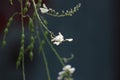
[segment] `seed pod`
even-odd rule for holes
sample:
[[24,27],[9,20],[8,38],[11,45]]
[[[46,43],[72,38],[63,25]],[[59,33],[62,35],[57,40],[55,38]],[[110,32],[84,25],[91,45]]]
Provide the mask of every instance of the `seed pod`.
[[5,34],[8,33],[8,28],[6,27],[4,31]]
[[24,44],[24,39],[22,39],[21,42],[21,44]]
[[10,17],[8,21],[7,26],[8,28],[10,26],[12,21],[13,21],[13,17]]
[[31,30],[32,29],[33,29],[34,26],[32,18],[29,18],[29,23],[28,24]]
[[4,39],[2,42],[2,46],[3,48],[6,44],[6,41]]
[[44,35],[48,35],[48,32],[47,31],[43,32],[46,34]]
[[28,7],[28,9],[31,5],[31,4],[28,0],[26,3],[26,7]]
[[49,25],[48,24],[47,20],[44,19],[43,21],[45,25]]
[[21,46],[20,51],[22,54],[24,51],[24,46]]
[[13,21],[13,17],[10,17],[9,20],[9,22],[12,22]]
[[33,53],[34,52],[30,51],[29,56],[29,57],[32,62],[33,58]]
[[30,44],[30,49],[33,49],[34,45],[32,44]]
[[45,44],[45,40],[42,40],[41,44],[44,45]]
[[23,33],[21,37],[22,37],[23,40],[25,37],[25,35]]
[[35,37],[31,36],[31,42],[34,42],[34,38]]
[[23,10],[23,14],[25,15],[28,11],[28,8],[26,6]]

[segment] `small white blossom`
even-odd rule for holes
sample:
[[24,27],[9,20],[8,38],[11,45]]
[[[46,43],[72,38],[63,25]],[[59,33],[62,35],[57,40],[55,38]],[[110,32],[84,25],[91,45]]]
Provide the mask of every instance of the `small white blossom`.
[[59,45],[61,43],[59,42],[53,42],[53,44]]
[[71,65],[67,65],[63,67],[64,72],[65,71],[71,69]]
[[[73,79],[68,75],[72,75],[75,71],[75,68],[73,67],[70,66],[72,65],[67,65],[63,67],[63,71],[61,71],[58,73],[59,77],[58,75],[57,80],[61,80],[65,78],[69,78]],[[65,75],[65,74],[69,76],[68,77],[66,76]]]
[[53,37],[52,37],[51,41],[54,42],[52,43],[58,45],[63,42],[66,41],[70,42],[74,40],[72,38],[68,39],[64,39],[64,36],[59,32],[57,36]]
[[57,79],[58,80],[62,80],[63,77],[62,76],[58,76]]
[[69,70],[72,75],[75,71],[75,68],[72,68]]
[[62,75],[65,73],[65,72],[66,71],[62,71],[57,74]]
[[41,13],[43,13],[43,14],[48,12],[49,10],[45,4],[42,5],[44,6],[40,8]]
[[64,67],[63,68],[64,71],[69,71],[71,74],[74,73],[75,69],[74,67],[72,68],[71,69],[71,65],[67,65]]

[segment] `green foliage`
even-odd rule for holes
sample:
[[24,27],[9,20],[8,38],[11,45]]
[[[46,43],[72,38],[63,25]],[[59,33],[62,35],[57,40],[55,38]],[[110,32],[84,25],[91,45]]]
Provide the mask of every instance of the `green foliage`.
[[[14,13],[9,19],[5,29],[4,30],[4,34],[2,44],[3,48],[6,44],[6,35],[7,35],[9,31],[9,27],[10,27],[13,20],[14,16],[19,14],[20,16],[21,14],[21,44],[18,56],[16,63],[16,66],[17,70],[20,66],[20,65],[22,66],[22,70],[23,80],[25,80],[25,76],[24,61],[24,55],[28,53],[29,55],[30,60],[32,61],[35,54],[33,51],[35,46],[34,46],[38,39],[39,43],[38,41],[39,47],[38,46],[39,50],[39,53],[42,53],[44,62],[45,63],[45,67],[48,78],[48,80],[51,80],[50,72],[49,71],[47,58],[44,51],[44,47],[45,43],[49,45],[54,54],[57,57],[63,67],[65,64],[65,62],[64,62],[62,57],[59,54],[50,41],[48,37],[49,35],[51,38],[55,37],[54,33],[50,30],[49,29],[47,26],[48,26],[48,23],[46,19],[40,15],[39,15],[38,11],[40,7],[44,10],[46,10],[45,5],[44,7],[42,3],[42,0],[38,0],[37,4],[36,2],[35,4],[35,0],[26,0],[24,4],[23,1],[24,0],[17,0],[21,3],[20,4],[21,11],[19,12]],[[81,5],[80,3],[77,5],[72,9],[64,11],[61,11],[61,13],[54,11],[56,10],[50,9],[48,7],[48,12],[45,13],[45,14],[57,17],[71,16],[77,11],[78,11]],[[24,24],[24,18],[27,17],[28,17],[29,21],[27,25],[28,25],[28,28],[30,32],[30,42],[27,46],[27,48],[25,48],[25,37],[26,39]],[[34,7],[33,14],[29,15],[28,12],[30,7]],[[73,57],[73,56],[69,58],[63,58],[67,61],[71,60]],[[13,0],[9,0],[10,4],[13,5]],[[67,78],[64,80],[70,80],[73,78],[69,79]],[[35,24],[36,22],[37,24],[37,25]],[[41,34],[39,32],[40,30]],[[43,8],[41,7],[43,6]],[[42,34],[42,38],[41,36]],[[37,21],[34,21],[35,20]]]
[[81,3],[80,3],[78,4],[74,7],[75,8],[68,10],[64,10],[66,11],[62,10],[61,12],[58,12],[52,9],[50,9],[48,13],[45,14],[56,17],[60,17],[71,16],[76,12],[78,11],[81,6]]

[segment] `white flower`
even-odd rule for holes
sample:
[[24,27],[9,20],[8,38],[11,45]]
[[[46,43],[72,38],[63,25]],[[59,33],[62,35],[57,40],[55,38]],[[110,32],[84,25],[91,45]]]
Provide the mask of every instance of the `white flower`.
[[58,80],[62,80],[64,78],[62,76],[58,76],[57,79]]
[[59,77],[58,75],[57,80],[62,80],[63,79],[63,75],[67,72],[63,71],[61,71],[58,73]]
[[[63,67],[63,70],[58,73],[59,77],[58,75],[57,80],[61,80],[65,78],[68,78],[71,79],[69,78],[73,79],[68,75],[72,75],[75,71],[75,68],[73,67],[70,66],[72,65],[67,65]],[[65,74],[66,74],[66,75],[65,76]],[[69,76],[66,76],[67,75]]]
[[64,71],[69,71],[72,75],[75,71],[75,68],[73,68],[75,67],[71,68],[71,65],[67,65],[64,67],[63,68]]
[[59,32],[57,36],[53,37],[54,38],[50,40],[54,43],[52,44],[54,44],[58,45],[64,41],[64,39],[63,35]]
[[71,65],[67,65],[63,67],[64,72],[65,71],[71,69]]
[[49,10],[45,4],[42,5],[44,6],[40,8],[41,13],[43,13],[43,14],[48,12]]
[[53,37],[52,37],[51,41],[54,42],[52,43],[58,45],[64,41],[66,41],[70,42],[74,40],[72,38],[68,39],[64,39],[64,36],[59,32],[57,36]]
[[62,75],[65,73],[65,72],[66,71],[62,71],[57,74]]
[[75,68],[72,68],[70,69],[69,70],[72,75],[75,71]]

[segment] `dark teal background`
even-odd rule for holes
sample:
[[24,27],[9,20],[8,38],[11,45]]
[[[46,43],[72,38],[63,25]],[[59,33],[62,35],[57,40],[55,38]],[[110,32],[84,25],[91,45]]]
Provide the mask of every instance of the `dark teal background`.
[[[50,30],[52,30],[56,35],[59,31],[60,32],[66,37],[64,38],[73,38],[74,40],[73,42],[69,43],[66,42],[57,47],[56,48],[60,54],[61,55],[68,57],[73,53],[75,57],[72,61],[68,62],[77,69],[73,76],[76,80],[119,80],[120,73],[119,44],[119,22],[119,18],[118,13],[119,15],[119,10],[118,1],[116,0],[63,0],[48,0],[47,3],[48,6],[53,8],[59,11],[59,10],[64,9],[69,9],[73,7],[78,3],[80,2],[82,5],[79,11],[73,15],[73,17],[56,18],[45,15],[43,15],[48,21],[48,25]],[[21,24],[16,21],[11,26],[9,34],[7,38],[8,43],[6,47],[2,48],[0,44],[0,80],[22,80],[21,69],[17,70],[16,71],[15,64],[19,52],[20,42],[20,25]],[[28,59],[27,54],[25,60],[26,80],[47,80],[47,79],[44,67],[45,67],[41,55],[40,56],[37,49],[38,47],[36,42],[35,51],[34,49],[35,54],[34,58],[32,62]],[[50,49],[50,47],[46,47],[45,50],[46,53],[49,61],[50,70],[52,75],[51,75],[53,79],[51,80],[56,80],[57,74],[61,69],[61,66],[53,53]],[[20,8],[16,7],[17,8],[10,7],[7,0],[5,0],[0,3],[0,20],[1,22],[5,19],[6,22],[8,20],[7,19],[13,11],[15,11]],[[2,26],[1,24],[0,29],[1,29],[0,42],[2,42]],[[28,31],[26,29],[26,34],[29,35]],[[29,38],[27,36],[26,40],[27,42]],[[16,2],[15,6],[18,6]],[[9,5],[9,9],[7,6]]]

